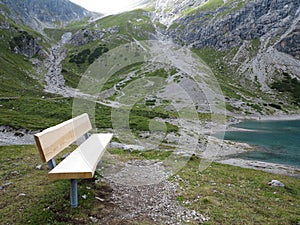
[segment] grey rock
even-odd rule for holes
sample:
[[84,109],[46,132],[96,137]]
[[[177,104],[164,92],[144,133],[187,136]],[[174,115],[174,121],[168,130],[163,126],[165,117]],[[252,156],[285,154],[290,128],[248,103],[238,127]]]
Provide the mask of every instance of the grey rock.
[[41,170],[42,169],[42,165],[40,164],[41,165],[37,165],[36,168],[37,170]]
[[8,183],[4,183],[1,187],[0,185],[0,190],[2,190],[8,186],[14,183],[12,182],[6,182]]
[[25,56],[30,58],[36,55],[41,49],[41,48],[34,37],[25,31],[19,31],[17,36],[12,39],[9,43],[10,44],[10,48],[13,52],[17,54],[21,54]]
[[101,15],[94,13],[90,12],[83,8],[67,0],[49,0],[45,1],[37,0],[13,0],[15,1],[7,0],[1,0],[0,3],[7,5],[10,11],[11,16],[15,22],[19,24],[23,24],[29,26],[42,32],[44,27],[56,27],[60,23],[66,23],[72,21],[83,19],[87,17],[95,17]]
[[[300,5],[300,1],[285,0],[281,1],[263,0],[255,0],[245,4],[240,10],[233,10],[238,5],[223,6],[215,10],[207,11],[202,11],[182,17],[173,22],[180,25],[167,31],[168,35],[178,42],[187,44],[197,48],[208,47],[212,47],[223,50],[237,46],[241,46],[244,40],[249,40],[262,37],[268,33],[274,37],[279,35],[283,35],[290,27],[297,16],[297,11]],[[296,30],[293,34],[288,37],[286,41],[281,43],[278,48],[288,42],[287,46],[291,47],[296,44],[290,40],[299,40],[298,31]],[[287,47],[283,51],[295,53],[295,52]],[[299,42],[298,44],[297,50],[299,47]]]
[[269,186],[273,186],[284,187],[285,185],[281,182],[277,180],[273,180],[268,183]]
[[98,219],[92,216],[89,217],[90,219],[93,223],[97,223],[98,221]]

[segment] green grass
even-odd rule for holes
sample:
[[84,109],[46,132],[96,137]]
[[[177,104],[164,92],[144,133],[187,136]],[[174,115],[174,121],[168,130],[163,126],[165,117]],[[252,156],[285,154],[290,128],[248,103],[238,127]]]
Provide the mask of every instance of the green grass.
[[[177,195],[178,203],[193,210],[210,217],[209,221],[203,224],[300,224],[300,211],[297,207],[300,203],[300,179],[253,170],[214,163],[206,170],[199,172],[198,168],[201,160],[193,156],[186,166],[175,176],[170,180],[179,184]],[[0,219],[2,224],[91,224],[90,216],[101,218],[109,218],[108,224],[116,222],[113,218],[117,205],[110,203],[112,191],[108,184],[103,182],[95,183],[93,179],[79,181],[78,186],[79,206],[75,209],[70,208],[69,191],[69,180],[52,181],[47,178],[48,169],[44,163],[41,171],[34,168],[41,163],[38,151],[35,146],[4,146],[0,147],[1,156],[0,185],[11,183],[0,190]],[[125,161],[134,159],[143,160],[149,159],[164,160],[173,152],[152,150],[144,151],[126,151],[118,149],[107,150],[121,161]],[[277,179],[285,184],[285,188],[271,187],[267,184],[271,179]],[[139,222],[127,220],[125,224],[150,224],[149,221],[141,219]],[[96,196],[102,198],[103,202],[96,200]],[[62,153],[72,151],[74,146]],[[188,224],[196,224],[192,221]],[[86,199],[81,198],[86,195]]]
[[[93,204],[95,204],[95,191],[97,188],[92,180],[82,180],[78,182],[79,208],[72,210],[69,204],[69,190],[70,184],[68,180],[62,180],[52,181],[47,178],[48,171],[45,164],[42,170],[36,170],[35,167],[41,163],[36,146],[10,146],[8,147],[0,147],[1,157],[0,161],[1,165],[0,179],[1,185],[10,182],[12,183],[0,191],[1,200],[0,207],[0,219],[2,224],[65,224],[88,223],[89,219],[88,215],[91,213]],[[85,195],[88,197],[84,201],[80,196]],[[91,186],[91,190],[86,188]]]
[[300,105],[300,82],[296,79],[298,78],[292,78],[289,74],[285,73],[283,73],[283,79],[279,81],[276,81],[271,84],[271,88],[280,92],[281,93],[288,93],[292,98],[292,103],[298,105]]
[[[198,157],[193,157],[188,164],[178,175],[184,180],[179,182],[181,187],[178,193],[180,202],[187,207],[210,217],[210,221],[203,224],[300,224],[300,210],[297,206],[300,202],[300,179],[268,173],[251,169],[244,169],[222,164],[214,163],[207,169],[200,173],[198,169],[201,161]],[[273,179],[277,179],[285,184],[285,188],[268,186],[268,182]]]
[[[260,84],[257,82],[253,82],[245,77],[240,75],[236,72],[240,64],[238,63],[235,65],[228,66],[228,63],[231,62],[236,53],[238,49],[234,48],[224,51],[219,51],[215,49],[211,48],[204,48],[200,49],[194,49],[193,51],[210,67],[218,81],[224,95],[231,99],[237,99],[250,104],[249,106],[254,110],[260,113],[266,113],[268,110],[267,106],[262,108],[255,104],[251,104],[253,103],[251,99],[260,99],[265,102],[274,102],[277,101],[273,99],[268,95],[260,90]],[[248,49],[247,49],[250,56],[253,57],[256,55],[260,45],[260,41],[256,39],[253,39],[250,44]],[[230,112],[240,113],[242,109],[239,109],[227,103],[226,107]]]
[[[81,27],[80,29],[95,30],[103,30],[104,35],[101,39],[90,42],[81,46],[67,45],[69,51],[67,56],[63,63],[63,74],[66,80],[66,85],[76,88],[81,76],[86,70],[90,64],[102,54],[94,54],[96,49],[100,46],[105,46],[104,52],[115,48],[123,44],[132,42],[135,39],[140,41],[145,40],[149,40],[149,34],[155,32],[155,29],[149,17],[144,10],[134,10],[134,11],[122,13],[117,15],[108,16],[100,19],[86,26]],[[73,27],[71,26],[66,28],[66,30],[58,31],[54,31],[48,30],[47,32],[56,39],[62,35],[63,31],[71,31],[76,32],[75,28],[79,29],[80,25]],[[91,54],[87,54],[85,58],[78,58],[81,52],[89,50]],[[114,33],[109,32],[110,28],[117,31]],[[74,60],[78,62],[80,63],[75,63]]]
[[1,103],[0,111],[1,115],[0,120],[0,124],[4,125],[8,125],[15,128],[25,128],[31,130],[35,130],[44,129],[57,124],[71,118],[72,108],[72,103],[71,99],[60,97],[55,98],[53,97],[47,97],[43,98],[39,97],[21,97],[23,96],[12,99],[0,99],[0,105]]
[[[209,18],[214,19],[219,17],[223,17],[227,15],[233,11],[236,11],[240,9],[245,5],[245,1],[237,0],[227,0],[225,4],[223,0],[210,0],[205,3],[197,7],[189,7],[187,10],[183,11],[181,16],[188,16],[194,14],[198,14],[202,12],[209,12],[207,11],[213,12],[209,15],[205,15],[205,18]],[[220,8],[224,8],[223,10],[219,11],[216,10]]]

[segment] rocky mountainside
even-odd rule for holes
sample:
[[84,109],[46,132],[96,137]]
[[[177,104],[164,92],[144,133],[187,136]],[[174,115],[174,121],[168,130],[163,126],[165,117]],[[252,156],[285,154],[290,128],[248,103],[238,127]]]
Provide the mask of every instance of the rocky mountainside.
[[[299,94],[299,85],[298,81],[300,77],[300,41],[299,37],[300,15],[300,2],[292,0],[272,1],[274,0],[223,0],[198,1],[188,0],[184,1],[170,0],[167,5],[162,1],[157,1],[155,13],[156,13],[156,20],[164,24],[166,28],[163,32],[177,43],[199,50],[199,54],[213,68],[215,73],[221,75],[223,82],[225,77],[231,78],[225,82],[240,86],[244,89],[253,89],[267,93],[268,97],[275,95],[278,100],[276,101],[277,108],[281,108],[281,104],[292,104]],[[293,78],[296,84],[294,88],[289,88],[284,83],[290,83]],[[240,107],[240,96],[238,101],[233,104]],[[286,100],[290,98],[294,99],[291,102]]]
[[[83,74],[95,60],[111,50],[130,42],[137,44],[144,41],[155,40],[166,45],[157,50],[165,49],[174,65],[164,67],[158,64],[128,66],[116,72],[105,85],[102,93],[105,99],[97,102],[106,106],[100,110],[109,110],[105,107],[117,106],[114,100],[119,98],[123,87],[138,77],[149,77],[156,75],[175,81],[188,90],[194,89],[190,82],[188,75],[178,69],[184,61],[195,60],[191,54],[185,59],[181,59],[180,53],[172,50],[174,42],[199,56],[207,65],[218,80],[226,100],[226,109],[236,115],[261,115],[299,111],[300,99],[300,83],[299,79],[300,69],[299,57],[300,2],[291,0],[274,1],[270,0],[183,0],[156,1],[145,10],[136,10],[102,18],[93,21],[86,19],[94,15],[66,0],[0,0],[0,72],[3,82],[0,83],[0,95],[5,99],[0,108],[1,114],[8,116],[0,118],[1,125],[12,125],[9,117],[13,108],[20,110],[14,113],[20,117],[20,123],[14,123],[13,126],[22,127],[28,123],[23,120],[24,110],[20,108],[20,93],[27,98],[23,101],[27,114],[47,115],[48,112],[60,112],[53,107],[49,110],[41,107],[33,112],[29,107],[38,100],[28,100],[27,96],[39,99],[43,105],[49,96],[56,95],[65,97],[65,101],[69,104],[69,99],[80,94],[76,89]],[[151,96],[144,100],[149,105],[165,112],[170,102]],[[207,113],[207,106],[200,97],[196,107],[199,113]],[[194,91],[190,96],[198,96],[198,91]],[[40,127],[46,126],[39,119]],[[206,88],[210,85],[201,83]],[[62,117],[69,117],[66,112]],[[101,121],[108,126],[107,121]]]
[[222,50],[242,45],[245,40],[250,40],[258,38],[264,38],[264,44],[274,41],[283,35],[288,31],[290,33],[296,32],[296,25],[299,24],[299,12],[300,2],[291,0],[278,1],[268,0],[252,1],[227,1],[231,3],[217,5],[210,8],[204,8],[205,4],[201,7],[191,7],[190,12],[174,21],[172,27],[168,30],[168,34],[184,44],[189,44],[196,48],[211,47]]
[[97,14],[86,10],[83,8],[67,0],[0,0],[0,4],[4,4],[8,7],[10,11],[10,15],[16,23],[20,24],[24,24],[33,28],[37,30],[42,31],[43,28],[48,26],[52,27],[63,24],[67,22],[85,19],[85,18],[94,16]]

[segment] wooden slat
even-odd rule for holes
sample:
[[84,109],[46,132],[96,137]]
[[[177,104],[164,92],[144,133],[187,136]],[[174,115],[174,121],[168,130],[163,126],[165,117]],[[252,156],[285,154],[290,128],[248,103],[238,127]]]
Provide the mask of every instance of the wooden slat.
[[75,141],[80,137],[87,132],[92,129],[92,127],[89,119],[88,114],[84,113],[84,114],[47,129],[41,132],[34,135],[35,140],[43,162],[47,162],[53,158],[65,148]]
[[94,174],[96,168],[101,158],[113,135],[114,134],[94,134],[90,137],[75,150],[66,158],[61,162],[53,169],[49,173],[49,179],[71,179],[88,178],[92,178]]

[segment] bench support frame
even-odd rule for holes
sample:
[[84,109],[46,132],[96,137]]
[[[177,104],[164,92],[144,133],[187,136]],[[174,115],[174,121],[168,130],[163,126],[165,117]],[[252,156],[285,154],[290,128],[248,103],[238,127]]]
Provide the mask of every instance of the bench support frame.
[[51,171],[55,166],[56,168],[56,162],[54,158],[52,159],[47,162],[48,166],[48,167]]
[[[92,126],[87,113],[85,113],[76,117],[46,129],[41,132],[34,135],[37,147],[43,162],[47,162],[50,171],[48,174],[49,178],[54,179],[70,179],[70,195],[71,207],[74,208],[78,207],[78,200],[77,179],[88,179],[93,177],[97,165],[113,135],[109,133],[95,134],[90,136],[88,132],[92,129]],[[85,140],[75,151],[70,154],[69,158],[65,159],[56,166],[56,163],[54,157],[77,140],[83,136]],[[77,166],[69,166],[70,162],[79,163]],[[92,153],[98,151],[97,155]],[[92,164],[89,164],[90,160]],[[79,147],[83,146],[82,149]]]
[[70,182],[70,196],[71,206],[72,208],[76,208],[78,205],[78,199],[77,184],[77,179],[71,179]]

